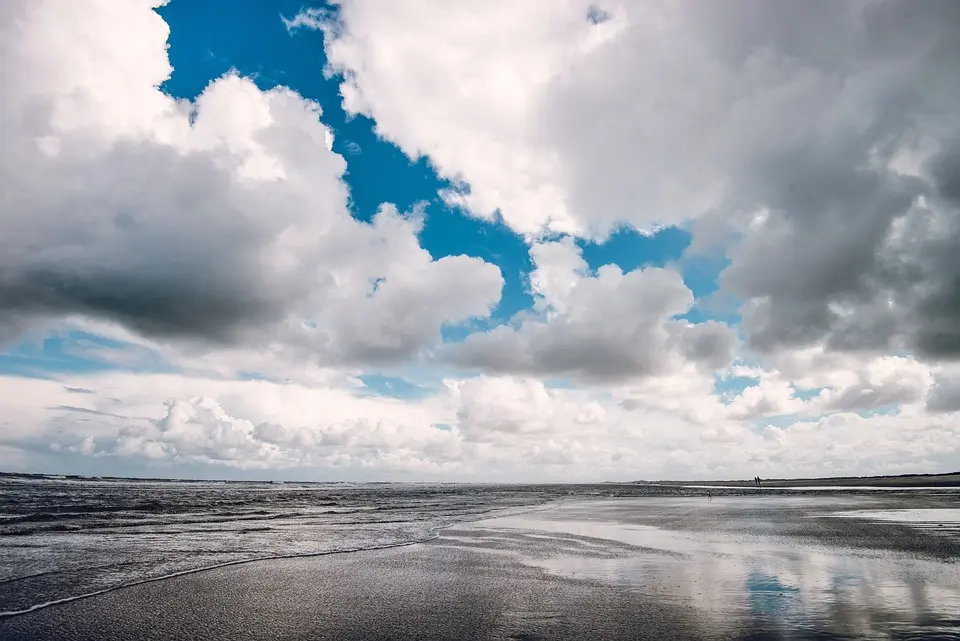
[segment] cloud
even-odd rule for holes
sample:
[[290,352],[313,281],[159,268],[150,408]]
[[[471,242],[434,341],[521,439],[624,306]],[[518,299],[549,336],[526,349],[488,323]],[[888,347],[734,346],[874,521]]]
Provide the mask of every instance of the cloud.
[[324,29],[331,73],[343,73],[342,92],[346,109],[375,118],[379,132],[413,156],[428,155],[444,174],[470,184],[461,200],[480,216],[501,208],[506,221],[520,231],[602,231],[619,220],[647,227],[654,222],[678,222],[711,209],[729,190],[732,173],[751,169],[752,161],[816,133],[822,112],[842,88],[832,72],[854,75],[874,65],[882,55],[891,66],[910,56],[923,24],[898,39],[897,48],[877,49],[877,40],[891,34],[890,8],[858,3],[835,5],[825,2],[769,7],[751,0],[735,2],[721,10],[690,1],[642,8],[618,1],[597,5],[585,0],[526,2],[521,10],[506,2],[489,2],[479,9],[468,2],[443,3],[397,2],[387,10],[368,0],[342,0],[335,13],[312,10],[300,15],[297,26]]
[[957,358],[960,348],[956,262],[960,123],[954,114],[960,85],[959,5],[948,0],[918,4],[893,1],[769,3],[739,0],[716,7],[690,0],[643,7],[621,2],[601,4],[606,20],[594,21],[587,0],[484,4],[395,2],[387,10],[374,1],[341,0],[336,14],[313,14],[301,25],[323,29],[331,73],[340,73],[344,108],[374,117],[378,132],[413,157],[424,156],[457,185],[447,196],[480,217],[499,213],[513,229],[535,236],[545,231],[601,237],[620,222],[646,229],[703,219],[694,246],[729,245],[730,265],[722,277],[723,291],[743,301],[743,331],[752,349],[768,352],[826,343],[831,349],[873,352],[905,350],[931,358]]
[[[393,399],[364,396],[345,379],[309,386],[260,380],[242,381],[160,374],[106,373],[77,378],[75,386],[59,381],[0,377],[0,388],[8,399],[0,426],[0,443],[29,452],[74,452],[85,442],[95,446],[85,454],[100,457],[101,473],[128,462],[147,461],[173,471],[199,465],[251,470],[307,470],[298,474],[316,478],[329,468],[354,478],[375,475],[436,472],[450,466],[441,459],[451,433],[433,428],[433,423],[454,416],[437,398],[405,403]],[[92,393],[79,396],[64,389],[81,385]],[[59,458],[60,466],[70,462]]]
[[188,399],[173,399],[166,402],[166,414],[160,419],[146,424],[122,427],[114,439],[105,442],[106,451],[114,456],[177,460],[198,464],[210,464],[247,469],[275,470],[336,468],[342,472],[377,474],[458,472],[462,466],[457,458],[459,443],[456,434],[436,429],[430,424],[405,422],[401,416],[375,418],[362,416],[342,420],[287,426],[268,422],[255,423],[231,415],[213,398],[196,397]]
[[471,334],[462,344],[449,347],[445,356],[460,366],[494,372],[568,377],[593,382],[662,374],[679,369],[688,361],[710,369],[721,369],[731,362],[736,339],[730,327],[713,321],[696,324],[674,318],[689,310],[694,298],[677,271],[669,268],[646,268],[624,273],[614,265],[604,265],[591,275],[578,247],[569,239],[561,241],[538,243],[531,248],[531,257],[536,268],[530,275],[531,290],[535,298],[535,314],[520,313],[513,327],[504,325],[484,333]]
[[[857,7],[838,57],[814,58],[817,48],[808,43],[794,58],[805,63],[806,73],[817,79],[822,107],[792,123],[789,140],[750,160],[755,181],[741,185],[741,198],[758,213],[730,255],[732,263],[722,277],[724,286],[745,300],[743,327],[752,347],[766,351],[825,342],[832,349],[865,352],[907,350],[932,358],[956,356],[954,267],[946,255],[957,242],[957,204],[944,197],[943,178],[950,173],[948,157],[959,123],[946,106],[959,96],[950,93],[960,78],[951,60],[959,53],[955,36],[960,17],[955,4],[932,2],[916,12],[898,2],[880,2]],[[812,43],[812,36],[802,26],[797,35]]]
[[730,422],[753,431],[774,419],[777,424],[808,421],[840,413],[874,414],[879,413],[900,413],[907,417],[923,414],[925,400],[929,411],[936,380],[946,375],[938,368],[928,366],[911,357],[881,356],[865,360],[854,356],[828,351],[821,347],[797,351],[782,351],[761,366],[747,367],[740,362],[717,372],[705,371],[690,364],[671,374],[625,381],[609,389],[621,407],[630,411],[660,411],[670,413],[707,430]]
[[171,72],[166,50],[167,26],[146,1],[112,5],[15,2],[5,8],[0,59],[9,86],[0,99],[0,126],[7,151],[0,166],[3,189],[4,232],[0,241],[1,339],[12,340],[33,323],[80,317],[113,322],[157,341],[187,344],[193,349],[284,346],[325,363],[381,363],[410,358],[440,339],[440,326],[486,315],[499,299],[502,280],[498,267],[469,256],[449,256],[436,261],[418,244],[419,212],[401,213],[386,203],[370,223],[357,222],[348,212],[343,158],[331,151],[332,133],[320,122],[320,106],[283,87],[265,91],[233,72],[212,81],[194,102],[173,100],[158,88]]
[[807,412],[816,414],[840,411],[870,411],[902,405],[918,406],[935,383],[938,369],[922,362],[911,356],[877,356],[866,358],[860,355],[832,351],[823,345],[797,350],[783,350],[764,359],[768,370],[761,376],[772,376],[781,381],[788,382],[796,389],[809,395]]
[[842,411],[873,410],[921,403],[934,380],[929,368],[912,358],[900,357],[881,357],[863,364],[858,369],[851,372],[839,372],[835,375],[832,387],[823,390],[815,399],[815,405],[823,411]]
[[[0,393],[10,401],[0,422],[0,460],[19,469],[38,468],[38,461],[54,461],[56,470],[84,469],[85,461],[95,461],[100,475],[116,469],[162,470],[168,476],[196,469],[217,470],[296,478],[378,479],[431,478],[494,480],[578,480],[656,478],[712,478],[750,476],[845,474],[956,468],[960,462],[959,439],[953,415],[925,413],[921,404],[906,406],[898,413],[863,416],[848,412],[753,426],[697,390],[698,384],[684,384],[689,375],[645,380],[631,390],[632,408],[624,407],[621,387],[606,393],[588,390],[551,388],[535,378],[507,376],[485,376],[451,379],[432,395],[406,400],[360,396],[349,387],[313,386],[256,381],[229,381],[167,375],[105,373],[72,378],[69,382],[95,392],[78,396],[63,389],[66,382],[0,377]],[[670,398],[714,413],[708,422],[699,422],[667,405]]]
[[939,372],[936,377],[934,383],[930,388],[926,400],[926,410],[935,413],[947,413],[960,411],[960,378],[955,371]]

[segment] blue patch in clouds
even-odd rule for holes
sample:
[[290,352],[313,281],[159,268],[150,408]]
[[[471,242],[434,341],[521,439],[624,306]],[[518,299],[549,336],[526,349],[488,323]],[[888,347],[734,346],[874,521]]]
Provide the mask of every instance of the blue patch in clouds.
[[741,376],[735,376],[726,378],[716,377],[714,381],[714,393],[723,400],[728,401],[742,393],[745,389],[759,385],[759,379],[755,377]]
[[85,332],[73,331],[51,335],[40,341],[26,341],[0,354],[0,375],[8,375],[38,378],[50,378],[57,374],[87,374],[111,370],[128,369],[139,371],[174,371],[157,357],[139,347]]
[[378,396],[385,396],[402,399],[420,398],[428,394],[430,390],[410,382],[402,378],[395,377],[378,374],[365,374],[357,377],[364,383],[366,388]]
[[857,414],[864,418],[869,418],[877,416],[893,416],[899,414],[900,410],[900,406],[896,404],[889,404],[880,407],[869,409],[861,409],[856,411]]
[[604,264],[616,264],[624,273],[648,267],[676,266],[682,275],[685,284],[691,291],[695,299],[694,306],[678,318],[697,323],[712,319],[734,324],[739,323],[739,314],[733,301],[710,300],[711,296],[717,293],[719,273],[730,263],[726,257],[691,255],[684,254],[692,240],[690,232],[680,227],[667,227],[650,234],[643,234],[631,228],[621,228],[601,243],[584,240],[577,240],[584,259],[593,273]]
[[581,248],[583,257],[593,272],[600,267],[607,264],[616,264],[624,273],[645,267],[660,267],[677,261],[691,242],[689,233],[677,227],[667,227],[653,234],[642,234],[631,228],[622,228],[613,233],[604,241],[600,243],[578,239],[577,244]]
[[793,388],[795,397],[803,401],[808,401],[816,397],[821,393],[823,388],[800,388],[794,385]]
[[785,429],[798,422],[816,422],[825,415],[814,417],[805,417],[799,414],[794,413],[792,414],[787,414],[764,417],[753,421],[754,425],[762,429],[768,427],[776,427],[781,429]]
[[678,263],[686,284],[696,299],[693,307],[681,317],[693,323],[715,320],[735,325],[740,323],[739,300],[729,295],[721,295],[718,282],[720,274],[729,264],[727,257],[712,257],[696,255],[684,255]]

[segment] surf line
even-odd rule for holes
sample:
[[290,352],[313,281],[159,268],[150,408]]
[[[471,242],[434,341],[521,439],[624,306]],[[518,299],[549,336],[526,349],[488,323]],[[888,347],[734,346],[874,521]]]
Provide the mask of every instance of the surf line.
[[233,566],[263,561],[287,559],[307,558],[368,551],[376,551],[411,546],[429,542],[439,538],[440,534],[436,532],[433,536],[423,539],[366,548],[361,547],[302,554],[280,555],[230,561],[214,565],[191,569],[123,584],[79,595],[72,596],[37,604],[21,610],[17,610],[0,612],[0,619],[14,617],[23,615],[53,606],[89,598],[123,589],[156,582],[187,575]]
[[545,510],[556,504],[563,504],[563,499],[556,501],[548,501],[544,504],[537,505],[496,508],[481,511],[470,518],[461,521],[440,525],[434,529],[432,536],[417,540],[371,547],[361,547],[302,554],[279,555],[237,560],[196,568],[122,584],[83,594],[58,599],[34,605],[21,610],[0,611],[0,619],[15,617],[27,614],[53,606],[93,597],[123,589],[216,569],[262,561],[316,557],[359,552],[385,550],[422,544],[439,539],[442,531],[466,523],[489,518],[492,513],[496,516],[503,516],[502,512],[517,510],[520,514]]

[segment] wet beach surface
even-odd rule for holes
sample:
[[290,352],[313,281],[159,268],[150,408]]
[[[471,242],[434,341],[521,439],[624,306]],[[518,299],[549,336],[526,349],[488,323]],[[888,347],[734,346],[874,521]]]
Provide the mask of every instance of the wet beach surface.
[[46,603],[183,572],[258,559],[380,548],[435,538],[438,528],[506,510],[533,506],[582,491],[574,487],[427,484],[275,483],[103,479],[21,478],[0,477],[0,616]]
[[753,494],[733,496],[566,496],[490,518],[443,524],[432,540],[403,547],[235,565],[133,586],[0,620],[0,639],[488,639],[960,639],[960,503],[956,491],[910,492]]

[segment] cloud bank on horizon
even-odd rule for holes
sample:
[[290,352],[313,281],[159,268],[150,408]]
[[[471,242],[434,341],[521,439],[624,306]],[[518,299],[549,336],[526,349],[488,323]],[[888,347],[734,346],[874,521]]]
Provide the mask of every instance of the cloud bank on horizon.
[[960,65],[960,5],[951,0],[585,2],[578,0],[447,2],[348,0],[307,8],[293,2],[238,8],[224,1],[11,0],[0,7],[0,125],[5,147],[0,163],[0,469],[51,472],[328,479],[582,480],[863,474],[960,470]]

